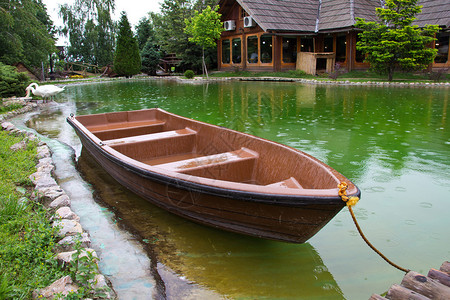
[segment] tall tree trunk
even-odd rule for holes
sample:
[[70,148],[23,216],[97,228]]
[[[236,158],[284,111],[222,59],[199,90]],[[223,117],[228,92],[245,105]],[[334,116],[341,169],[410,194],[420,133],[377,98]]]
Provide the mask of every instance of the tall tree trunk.
[[390,83],[393,79],[393,75],[394,69],[392,66],[389,66],[388,71],[388,80]]
[[206,65],[205,61],[204,46],[202,49],[202,67],[204,74],[206,74],[207,79],[209,79]]

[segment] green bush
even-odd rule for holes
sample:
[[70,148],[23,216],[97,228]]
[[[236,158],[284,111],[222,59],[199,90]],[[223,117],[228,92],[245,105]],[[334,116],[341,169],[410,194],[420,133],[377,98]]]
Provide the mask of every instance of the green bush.
[[6,65],[0,62],[0,98],[8,97],[13,96],[24,96],[25,92],[25,88],[26,88],[30,81],[29,77],[25,73],[21,73],[17,72],[13,66]]
[[4,106],[0,101],[0,114],[3,114],[7,112],[19,109],[23,107],[23,105],[18,103],[14,103],[9,105]]
[[184,74],[184,75],[187,79],[191,79],[194,78],[195,73],[193,72],[195,71],[190,70],[186,70]]
[[158,51],[157,46],[149,39],[141,52],[142,69],[141,70],[145,73],[149,75],[156,75],[157,69],[158,69],[158,65],[160,61],[161,55],[160,51]]

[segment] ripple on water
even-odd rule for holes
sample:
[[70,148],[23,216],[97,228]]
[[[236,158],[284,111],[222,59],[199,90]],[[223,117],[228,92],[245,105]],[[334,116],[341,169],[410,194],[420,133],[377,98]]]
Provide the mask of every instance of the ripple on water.
[[350,236],[355,237],[353,236],[357,236],[360,234],[356,231],[354,230],[350,230],[348,231]]
[[342,227],[343,225],[343,224],[341,220],[338,220],[334,221],[333,225],[337,227]]
[[392,176],[390,174],[386,173],[378,173],[378,174],[373,176],[373,180],[376,182],[382,182],[380,183],[390,182],[392,178]]
[[404,187],[398,186],[393,189],[397,192],[405,192],[408,190]]
[[368,193],[380,193],[385,192],[385,188],[381,186],[374,186],[372,187],[364,188],[364,191]]
[[319,274],[324,272],[328,272],[328,268],[326,266],[322,265],[319,265],[315,267],[313,271],[314,273]]
[[336,289],[334,285],[329,283],[325,283],[327,284],[322,285],[322,289],[325,290],[332,290]]
[[413,226],[416,225],[416,221],[414,220],[407,219],[409,220],[405,220],[404,223],[407,225]]
[[360,220],[367,220],[368,218],[369,213],[366,209],[362,208],[360,208],[355,212],[355,216]]
[[418,205],[420,205],[420,207],[425,208],[432,208],[433,204],[432,206],[432,203],[426,202],[422,202]]

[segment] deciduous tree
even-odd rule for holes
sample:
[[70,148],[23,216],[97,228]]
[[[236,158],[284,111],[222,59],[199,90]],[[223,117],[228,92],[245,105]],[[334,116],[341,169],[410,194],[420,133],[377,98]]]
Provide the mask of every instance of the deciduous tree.
[[[181,70],[191,69],[200,71],[202,67],[202,62],[199,58],[202,54],[201,47],[188,40],[188,34],[184,31],[185,25],[184,20],[191,18],[196,10],[202,11],[208,5],[214,5],[217,0],[165,0],[161,2],[160,13],[156,14],[154,13],[150,14],[154,27],[156,39],[156,43],[160,46],[161,50],[166,53],[175,53],[181,60],[178,68]],[[215,65],[217,61],[217,53],[214,49],[210,48],[205,50],[205,61],[211,65]]]
[[55,32],[53,24],[47,13],[45,6],[40,0],[11,0],[9,1],[0,1],[0,61],[7,64],[13,64],[18,62],[22,62],[29,67],[40,67],[42,62],[47,62],[49,55],[56,51],[54,38]]
[[111,19],[111,15],[114,11],[115,4],[114,0],[76,0],[74,5],[65,4],[61,6],[59,14],[63,19],[64,25],[61,32],[69,38],[68,56],[70,61],[78,61],[103,66],[112,63],[115,43],[115,22]]
[[205,54],[204,49],[216,47],[216,42],[218,38],[219,40],[221,34],[224,29],[223,24],[220,19],[222,15],[218,13],[219,6],[217,6],[213,9],[208,5],[200,14],[197,10],[193,17],[185,20],[186,25],[185,32],[190,36],[188,40],[202,47],[202,69],[208,78],[207,68],[205,61]]
[[412,25],[416,15],[421,12],[421,6],[417,5],[418,0],[385,0],[385,8],[376,8],[376,14],[381,22],[368,22],[358,17],[355,26],[364,30],[363,32],[359,34],[360,39],[357,43],[357,49],[363,52],[366,56],[365,61],[369,62],[371,69],[383,74],[388,74],[388,80],[391,81],[395,70],[411,71],[424,69],[432,62],[436,54],[436,50],[429,47],[434,38],[435,33],[439,30],[438,25],[428,25],[421,29]]

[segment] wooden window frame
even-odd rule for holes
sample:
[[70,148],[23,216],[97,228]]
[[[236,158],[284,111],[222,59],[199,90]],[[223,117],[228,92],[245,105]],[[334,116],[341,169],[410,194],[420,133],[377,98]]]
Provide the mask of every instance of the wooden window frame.
[[[220,39],[219,44],[220,50],[219,48],[220,58],[220,63],[221,67],[227,67],[238,66],[242,66],[243,64],[242,57],[243,59],[243,36],[241,35],[235,35]],[[233,47],[232,40],[236,38],[240,38],[241,40],[241,63],[233,63],[233,57],[232,55],[233,51]],[[222,60],[222,41],[224,40],[229,40],[230,44],[230,53],[229,51],[230,59],[230,63],[223,63]]]
[[[247,66],[251,67],[254,66],[269,67],[273,67],[275,58],[274,55],[274,46],[275,48],[274,41],[274,35],[269,34],[265,32],[259,32],[261,33],[249,34],[245,36],[246,42],[246,50],[245,57]],[[271,43],[272,45],[272,59],[271,63],[262,63],[261,60],[261,36],[263,35],[270,35],[272,39]],[[248,41],[247,39],[252,36],[256,36],[257,38],[258,59],[256,63],[250,63],[248,60]]]
[[[281,42],[281,65],[282,67],[287,66],[296,66],[296,63],[298,62],[289,63],[285,63],[284,61],[283,44],[283,38],[290,38],[288,37],[282,37]],[[298,52],[300,51],[299,46],[300,48],[300,37],[293,37],[291,38],[296,38],[297,42],[296,48],[297,58],[298,60]]]

